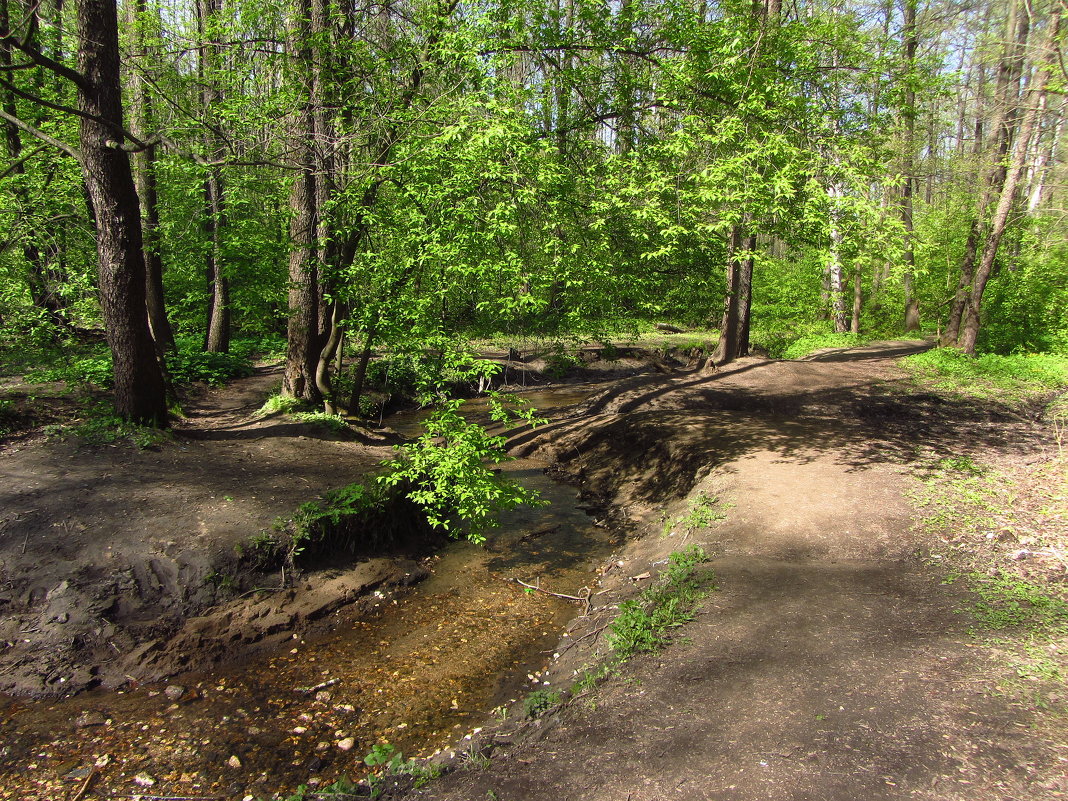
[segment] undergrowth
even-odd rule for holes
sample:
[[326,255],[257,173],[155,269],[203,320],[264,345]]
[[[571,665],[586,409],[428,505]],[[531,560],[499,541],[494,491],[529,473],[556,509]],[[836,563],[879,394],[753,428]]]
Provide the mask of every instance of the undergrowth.
[[1068,388],[1068,357],[1046,354],[1021,354],[1007,355],[987,354],[971,357],[954,348],[938,348],[904,358],[901,363],[919,380],[930,383],[936,388],[979,399],[996,399],[1010,402],[1020,402]]
[[52,424],[44,427],[43,432],[49,439],[65,439],[75,436],[86,444],[95,446],[122,444],[131,444],[141,449],[155,448],[171,440],[172,435],[171,431],[142,425],[125,420],[116,414],[110,403],[97,399],[89,399],[82,402],[81,408],[76,417],[63,424]]
[[697,603],[709,593],[717,588],[711,570],[700,571],[699,566],[710,559],[702,547],[694,545],[670,555],[668,567],[660,573],[655,583],[636,598],[622,602],[619,606],[619,614],[609,626],[606,641],[612,653],[608,659],[597,667],[585,672],[573,688],[578,692],[590,689],[635,655],[659,650],[668,642],[671,630],[693,619]]
[[1064,689],[1068,673],[1068,573],[1063,557],[1068,541],[1068,459],[1058,450],[1051,455],[1025,463],[976,459],[962,455],[941,458],[928,469],[912,499],[920,511],[922,526],[937,540],[931,556],[947,570],[945,583],[960,583],[970,591],[970,600],[958,610],[972,618],[970,633],[990,647],[1005,671],[1000,683],[1001,690],[1036,707],[1068,712]]

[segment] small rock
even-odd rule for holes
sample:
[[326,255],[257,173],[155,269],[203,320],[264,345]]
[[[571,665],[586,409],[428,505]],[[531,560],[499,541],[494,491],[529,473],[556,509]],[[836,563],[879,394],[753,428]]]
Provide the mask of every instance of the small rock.
[[314,698],[316,702],[326,703],[330,701],[332,697],[332,695],[329,691],[325,690],[321,690],[316,693]]
[[168,685],[164,690],[164,694],[170,701],[177,701],[184,696],[186,692],[186,688],[180,685]]
[[256,736],[262,733],[262,728],[255,726],[251,726],[247,729],[250,736]]
[[150,787],[156,784],[156,780],[146,772],[141,772],[133,777],[134,783],[142,787]]
[[226,763],[229,767],[237,769],[242,767],[242,763],[240,759],[235,755],[231,755]]
[[346,752],[351,750],[355,746],[355,742],[354,738],[348,737],[337,742],[337,747],[341,750]]
[[75,721],[75,728],[85,728],[95,726],[101,726],[107,723],[106,717],[101,712],[90,710],[82,713]]
[[315,749],[317,751],[322,751],[326,750],[330,747],[330,743],[325,741],[320,741],[316,744]]
[[307,730],[307,728],[302,726],[297,726],[291,730],[293,734],[300,735],[304,734]]

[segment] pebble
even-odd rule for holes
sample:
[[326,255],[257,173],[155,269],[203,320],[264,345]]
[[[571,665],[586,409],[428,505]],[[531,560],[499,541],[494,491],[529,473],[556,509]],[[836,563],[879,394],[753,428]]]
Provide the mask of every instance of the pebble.
[[149,787],[155,785],[156,781],[151,775],[146,772],[140,772],[134,776],[133,780],[138,786]]
[[107,720],[103,714],[97,711],[90,710],[82,713],[75,721],[75,728],[85,728],[93,726],[101,726],[106,724]]
[[163,693],[170,701],[178,701],[186,692],[186,688],[180,685],[169,685],[164,689]]
[[354,738],[348,737],[337,742],[337,747],[341,750],[346,752],[350,750],[355,746],[355,742]]
[[332,697],[332,695],[329,691],[325,690],[321,690],[315,694],[315,701],[323,703],[326,703],[330,701]]
[[297,726],[291,730],[293,734],[300,735],[304,734],[307,730],[307,728],[302,726]]
[[242,766],[241,760],[235,755],[231,755],[227,761],[227,765],[232,768],[241,768]]

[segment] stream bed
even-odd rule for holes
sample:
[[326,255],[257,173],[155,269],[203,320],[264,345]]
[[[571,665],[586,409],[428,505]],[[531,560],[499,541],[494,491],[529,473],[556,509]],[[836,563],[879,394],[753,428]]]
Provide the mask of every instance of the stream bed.
[[580,508],[577,491],[548,479],[540,462],[518,461],[504,465],[506,473],[551,501],[549,506],[510,511],[484,547],[455,541],[427,560],[428,579],[395,595],[377,592],[372,602],[340,608],[313,638],[294,636],[289,647],[211,672],[178,676],[165,685],[143,685],[112,692],[93,691],[58,700],[0,699],[0,798],[39,801],[76,797],[86,786],[85,798],[144,796],[262,800],[295,790],[298,785],[323,786],[342,776],[358,778],[367,772],[362,759],[375,743],[389,742],[410,757],[456,746],[464,734],[485,720],[487,711],[520,698],[537,684],[529,677],[546,664],[567,622],[582,611],[580,605],[524,589],[515,578],[567,595],[595,585],[595,569],[618,543]]

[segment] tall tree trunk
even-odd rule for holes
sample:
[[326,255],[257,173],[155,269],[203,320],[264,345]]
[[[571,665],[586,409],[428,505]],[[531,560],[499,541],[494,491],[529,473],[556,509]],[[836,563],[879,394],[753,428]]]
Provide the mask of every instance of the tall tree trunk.
[[974,355],[981,321],[981,304],[986,285],[992,273],[1001,240],[1006,229],[1027,159],[1027,152],[1043,101],[1050,74],[1058,62],[1057,37],[1065,7],[1065,0],[1055,0],[1048,26],[1041,60],[1037,64],[1022,106],[1024,110],[998,202],[989,224],[989,230],[974,277],[966,308],[964,324],[959,343],[965,354]]
[[919,304],[914,292],[915,263],[913,209],[913,195],[915,183],[915,167],[914,163],[916,108],[916,95],[914,87],[914,78],[916,55],[918,44],[917,21],[917,0],[904,0],[904,26],[906,82],[905,100],[903,112],[905,128],[902,170],[904,177],[901,204],[901,218],[904,231],[904,250],[903,254],[904,268],[903,282],[905,298],[904,320],[907,333],[920,330]]
[[96,222],[100,303],[108,342],[113,356],[116,410],[122,417],[141,423],[164,427],[168,421],[163,377],[145,311],[146,280],[140,212],[128,153],[121,148],[123,122],[116,0],[77,0],[78,59],[81,76],[78,95],[80,111],[87,115],[80,118],[80,143],[83,171]]
[[[994,100],[994,115],[990,128],[993,139],[989,163],[961,261],[957,288],[940,344],[944,346],[957,345],[976,270],[976,264],[981,245],[986,238],[989,208],[1002,189],[1006,175],[1004,160],[1009,151],[1018,108],[1019,84],[1022,74],[1025,49],[1030,30],[1030,14],[1021,12],[1021,0],[1014,0],[1007,23],[1008,39],[999,65]],[[980,140],[977,136],[976,148],[980,146]]]
[[836,202],[843,196],[843,191],[838,184],[832,183],[828,190],[830,223],[828,232],[829,240],[828,260],[826,268],[827,286],[835,333],[845,333],[848,329],[848,321],[841,255],[842,233],[840,223],[840,211]]
[[289,27],[290,55],[293,68],[302,84],[302,96],[296,111],[291,118],[290,137],[296,173],[290,193],[289,315],[286,364],[282,390],[286,395],[317,404],[323,400],[315,379],[318,361],[322,351],[320,310],[321,290],[320,252],[318,247],[317,180],[313,96],[309,23],[312,13],[310,0],[297,0]]
[[740,223],[731,228],[728,246],[727,283],[723,314],[720,323],[720,337],[712,358],[716,364],[726,364],[738,357],[740,341],[741,304],[740,300],[742,285],[743,264],[745,260],[741,255],[744,239]]
[[[132,155],[136,190],[139,197],[144,244],[144,255],[146,267],[146,305],[150,327],[157,346],[165,351],[176,351],[173,331],[165,306],[163,280],[163,265],[160,244],[158,199],[156,179],[156,146],[151,145]],[[130,81],[130,119],[132,132],[143,141],[150,139],[153,122],[153,112],[151,98],[141,77],[134,74]],[[145,50],[143,26],[147,24],[147,0],[138,0],[127,8],[139,51]]]
[[[216,163],[210,167],[203,187],[205,200],[203,230],[207,241],[205,253],[205,276],[208,294],[204,349],[208,352],[228,352],[230,341],[230,286],[225,271],[223,239],[226,224],[225,189],[221,166]],[[223,6],[223,0],[198,0],[197,8],[201,42],[198,52],[198,65],[201,83],[201,102],[210,121],[215,124],[215,110],[224,98],[219,85],[219,75],[223,68],[220,59],[218,39],[218,18]],[[224,147],[215,128],[209,128],[205,135],[206,150],[214,163],[220,161],[224,154]]]

